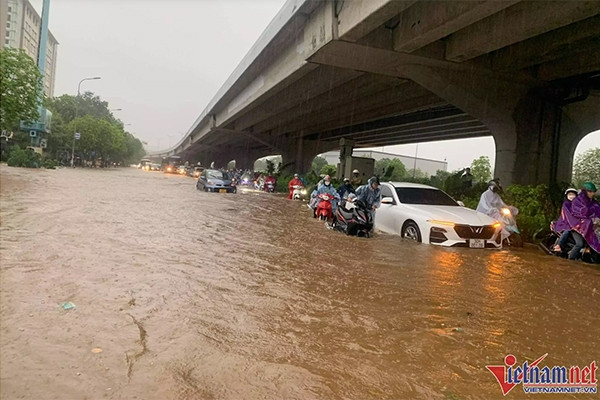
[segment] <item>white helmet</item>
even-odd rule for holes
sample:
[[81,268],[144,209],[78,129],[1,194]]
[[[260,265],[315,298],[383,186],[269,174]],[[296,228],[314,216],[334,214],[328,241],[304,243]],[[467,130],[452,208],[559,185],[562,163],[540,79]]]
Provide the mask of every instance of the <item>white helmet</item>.
[[357,169],[355,169],[351,172],[354,174],[359,174],[359,170]]
[[565,197],[568,193],[572,192],[577,195],[578,193],[577,189],[573,188],[568,188],[564,193]]

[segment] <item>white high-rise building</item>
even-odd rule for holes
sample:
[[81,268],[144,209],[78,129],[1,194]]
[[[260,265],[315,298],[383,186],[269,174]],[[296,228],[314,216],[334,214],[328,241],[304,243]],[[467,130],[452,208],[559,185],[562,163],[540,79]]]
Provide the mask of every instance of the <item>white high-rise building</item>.
[[[23,49],[37,64],[40,37],[41,17],[28,0],[0,0],[0,49],[7,47],[18,48]],[[47,97],[52,97],[54,92],[55,75],[58,43],[50,31],[48,33],[48,39],[44,83],[44,92]]]

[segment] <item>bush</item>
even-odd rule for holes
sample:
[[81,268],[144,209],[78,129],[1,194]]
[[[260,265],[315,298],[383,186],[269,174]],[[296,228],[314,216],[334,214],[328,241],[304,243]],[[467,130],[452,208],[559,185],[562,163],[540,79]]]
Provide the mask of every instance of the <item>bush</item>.
[[321,175],[330,175],[331,178],[335,177],[337,169],[338,168],[334,165],[328,164],[324,166],[323,166],[320,172]]
[[18,167],[35,168],[39,168],[41,161],[40,155],[31,150],[27,149],[22,149],[16,145],[14,148],[12,148],[8,157],[7,164],[10,166]]
[[532,241],[539,232],[548,229],[550,221],[557,218],[560,212],[560,204],[556,205],[556,198],[562,198],[561,189],[557,186],[551,189],[545,185],[532,186],[512,185],[506,188],[505,193],[502,197],[505,203],[515,206],[519,209],[519,213],[516,217],[517,224],[521,232],[524,241]]
[[56,168],[59,164],[57,160],[49,159],[45,159],[42,165],[43,168],[48,169],[56,169]]

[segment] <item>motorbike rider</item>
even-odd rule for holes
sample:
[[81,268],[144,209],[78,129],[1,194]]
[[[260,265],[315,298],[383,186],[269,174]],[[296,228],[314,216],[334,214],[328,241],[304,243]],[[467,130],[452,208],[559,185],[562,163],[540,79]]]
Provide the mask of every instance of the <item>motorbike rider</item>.
[[355,193],[354,187],[352,185],[349,178],[344,178],[343,183],[337,190],[339,194],[341,199],[343,199],[347,198],[349,194]]
[[561,210],[561,214],[559,218],[556,222],[551,223],[551,230],[561,235],[556,245],[554,246],[553,251],[560,253],[565,246],[571,232],[572,227],[576,224],[576,220],[572,213],[572,202],[577,196],[577,189],[569,188],[565,191],[565,198]]
[[362,185],[362,178],[360,177],[360,173],[358,169],[354,169],[352,173],[352,177],[350,182],[355,190]]
[[268,188],[269,183],[271,183],[275,189],[276,185],[276,179],[270,174],[269,173],[264,182],[264,190],[266,191]]
[[573,215],[577,221],[573,228],[572,234],[575,241],[575,245],[568,255],[568,259],[576,259],[580,251],[584,246],[586,240],[591,249],[600,254],[600,241],[594,231],[594,218],[600,218],[600,204],[594,198],[597,189],[593,182],[585,182],[579,195],[573,200],[571,209]]
[[292,200],[293,196],[294,186],[303,186],[303,182],[300,178],[298,173],[295,173],[293,179],[289,181],[288,186],[289,194],[287,198]]
[[[332,197],[331,202],[332,207],[332,211],[335,215],[337,208],[337,204],[340,199],[340,196],[331,183],[331,179],[329,175],[326,175],[323,180],[323,183],[317,188],[316,192],[316,196],[322,194],[327,194]],[[316,202],[314,210],[316,211],[321,200],[317,196],[316,198]],[[316,213],[314,216],[316,217]]]
[[[502,192],[502,187],[500,186],[499,179],[494,179],[489,182],[487,190],[482,193],[476,210],[493,218],[498,221],[502,221],[501,208],[508,208],[513,216],[518,215],[518,208],[511,206],[507,206],[500,197],[500,193]],[[503,241],[510,236],[510,233],[503,225],[501,235]]]
[[376,209],[380,206],[381,202],[381,194],[380,183],[378,177],[374,176],[369,179],[367,184],[359,187],[356,191],[357,200],[363,201],[373,218]]

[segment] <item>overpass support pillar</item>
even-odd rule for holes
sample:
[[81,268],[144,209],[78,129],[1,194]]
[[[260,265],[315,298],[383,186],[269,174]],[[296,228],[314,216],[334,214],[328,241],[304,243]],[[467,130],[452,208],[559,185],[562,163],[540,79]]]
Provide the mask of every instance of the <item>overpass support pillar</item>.
[[316,140],[306,140],[301,137],[288,140],[281,146],[282,154],[282,166],[281,171],[288,174],[299,173],[306,173],[310,171],[312,165],[312,161],[319,152],[324,150],[319,150],[320,146],[320,142]]
[[255,161],[261,156],[257,153],[252,151],[248,151],[244,152],[235,154],[235,162],[236,168],[241,169],[248,169],[253,170]]

